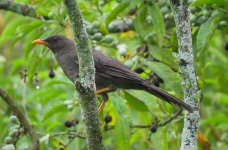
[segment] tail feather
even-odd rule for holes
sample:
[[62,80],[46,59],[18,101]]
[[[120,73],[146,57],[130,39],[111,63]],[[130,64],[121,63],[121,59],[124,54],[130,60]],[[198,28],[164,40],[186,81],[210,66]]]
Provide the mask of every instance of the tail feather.
[[169,103],[173,105],[175,105],[182,109],[184,109],[191,113],[193,112],[193,111],[192,107],[187,104],[186,103],[171,95],[158,87],[154,86],[155,85],[150,85],[150,84],[146,82],[146,83],[143,84],[145,88],[144,90],[145,90],[150,93]]

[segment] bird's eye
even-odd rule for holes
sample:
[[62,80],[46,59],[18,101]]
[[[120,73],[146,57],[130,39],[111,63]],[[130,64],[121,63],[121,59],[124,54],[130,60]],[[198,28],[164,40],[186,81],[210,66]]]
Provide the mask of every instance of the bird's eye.
[[57,37],[54,37],[53,40],[54,41],[56,42],[58,39]]

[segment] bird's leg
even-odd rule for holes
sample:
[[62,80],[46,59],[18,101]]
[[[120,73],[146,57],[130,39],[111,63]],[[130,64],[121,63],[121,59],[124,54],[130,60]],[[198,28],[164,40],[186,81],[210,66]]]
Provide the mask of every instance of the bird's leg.
[[98,94],[103,93],[105,93],[109,91],[113,90],[113,88],[107,87],[105,88],[104,88],[96,90],[97,95]]
[[108,96],[107,93],[102,93],[101,95],[103,100],[101,104],[98,109],[98,113],[100,113],[103,108],[104,108],[105,104],[108,100]]
[[96,93],[101,95],[103,100],[101,104],[98,109],[98,113],[100,113],[103,108],[104,108],[105,104],[108,100],[108,97],[107,92],[109,92],[113,90],[114,90],[116,89],[109,87],[105,87],[107,88],[103,88],[96,90]]

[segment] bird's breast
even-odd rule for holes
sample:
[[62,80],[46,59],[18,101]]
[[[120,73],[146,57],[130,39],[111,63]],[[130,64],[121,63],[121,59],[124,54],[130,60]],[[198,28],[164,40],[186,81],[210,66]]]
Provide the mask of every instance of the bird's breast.
[[55,56],[57,60],[58,63],[67,77],[74,83],[77,78],[77,76],[79,72],[78,60],[76,55],[72,55],[68,53],[64,54],[56,54]]

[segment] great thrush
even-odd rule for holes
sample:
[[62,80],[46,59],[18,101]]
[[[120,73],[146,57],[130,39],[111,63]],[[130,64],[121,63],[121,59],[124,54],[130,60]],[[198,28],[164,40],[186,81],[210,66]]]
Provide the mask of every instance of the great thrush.
[[[107,98],[107,93],[112,91],[118,88],[125,89],[131,89],[142,90],[146,91],[159,98],[169,103],[177,106],[190,112],[193,112],[193,109],[187,104],[166,92],[160,88],[153,85],[146,80],[140,77],[134,72],[117,60],[102,53],[96,50],[92,50],[95,66],[95,82],[97,91],[96,92]],[[76,81],[79,71],[78,57],[76,51],[76,47],[75,42],[61,35],[53,35],[42,40],[40,39],[34,41],[31,43],[38,44],[42,44],[47,46],[54,54],[58,62],[65,74],[72,82]],[[99,112],[103,107],[106,99],[105,101],[99,109]]]

